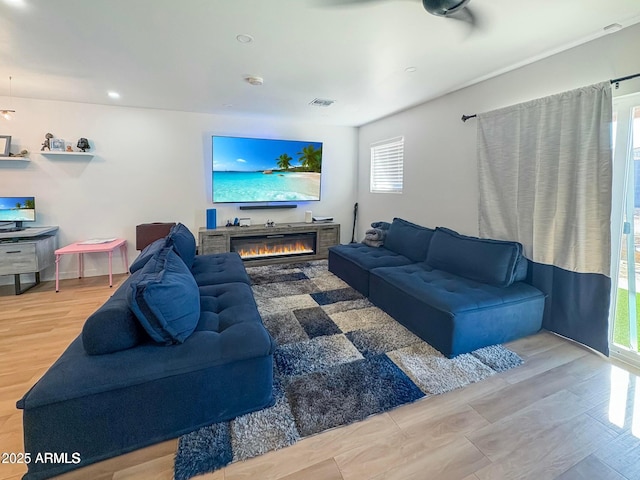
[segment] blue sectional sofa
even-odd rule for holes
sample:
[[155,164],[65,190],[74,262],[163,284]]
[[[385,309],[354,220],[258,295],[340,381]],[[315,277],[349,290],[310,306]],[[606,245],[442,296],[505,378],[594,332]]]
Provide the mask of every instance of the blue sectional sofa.
[[388,228],[383,246],[373,247],[358,243],[335,246],[329,249],[329,270],[366,296],[395,319],[449,358],[487,346],[510,341],[540,331],[546,295],[526,282],[528,262],[522,253],[522,246],[518,243],[465,236],[444,227],[431,229],[396,218]]
[[30,452],[32,460],[46,452],[67,454],[69,463],[30,462],[25,479],[33,480],[46,478],[183,434],[209,424],[225,420],[272,405],[273,363],[274,343],[262,324],[242,261],[237,254],[195,256],[195,238],[183,225],[177,224],[166,237],[147,247],[131,266],[132,274],[115,292],[111,298],[86,320],[83,330],[54,364],[16,405],[23,410],[25,452]]

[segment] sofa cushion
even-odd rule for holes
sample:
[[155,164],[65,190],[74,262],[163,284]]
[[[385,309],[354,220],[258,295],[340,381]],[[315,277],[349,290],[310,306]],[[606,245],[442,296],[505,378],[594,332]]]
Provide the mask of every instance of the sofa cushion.
[[415,262],[421,262],[425,260],[434,230],[429,228],[423,227],[399,218],[395,218],[389,228],[383,245],[388,249],[394,252],[404,256]]
[[158,252],[164,247],[166,242],[166,238],[162,237],[164,238],[158,239],[145,247],[131,265],[129,269],[130,273],[134,273],[139,270]]
[[188,228],[182,224],[178,223],[172,227],[166,239],[166,246],[173,246],[176,252],[180,257],[189,269],[192,268],[196,254],[196,242],[195,238]]
[[200,315],[200,299],[198,287],[190,271],[172,247],[167,247],[157,254],[157,266],[153,266],[154,259],[150,260],[141,271],[140,279],[131,283],[128,299],[131,308],[145,330],[156,342],[166,344],[183,343],[196,328]]
[[219,332],[219,316],[215,313],[211,311],[205,311],[201,311],[199,320],[197,325],[195,331],[202,331]]
[[384,246],[380,247],[373,247],[360,243],[353,243],[351,244],[346,244],[330,247],[330,251],[336,255],[345,259],[368,271],[374,268],[386,266],[395,266],[413,263],[408,258],[402,255],[388,249]]
[[453,314],[504,306],[509,303],[517,303],[533,297],[544,297],[542,293],[534,287],[521,282],[506,288],[496,286],[462,277],[447,271],[436,269],[424,263],[390,268],[383,268],[377,269],[371,273],[383,279],[388,283],[395,286],[418,299],[425,304],[441,311]]
[[438,226],[433,236],[426,259],[427,264],[434,268],[446,271],[479,282],[501,287],[506,287],[513,283],[518,271],[517,266],[522,253],[522,247],[520,243],[514,242],[486,239],[462,235],[452,230]]
[[199,286],[226,283],[241,282],[251,284],[242,260],[238,253],[234,252],[228,252],[228,253],[197,255],[194,260],[191,268],[191,272]]
[[346,244],[329,247],[328,262],[328,270],[346,282],[352,287],[367,297],[369,290],[369,273],[372,269],[380,267],[404,265],[412,263],[412,261],[406,257],[390,250],[383,246],[379,247],[373,247],[360,243]]
[[245,283],[236,282],[238,283],[229,283],[203,286],[199,287],[202,308],[216,315],[218,319],[218,324],[217,331],[221,333],[231,327],[247,322],[254,322],[262,325],[262,320],[256,306],[251,287]]

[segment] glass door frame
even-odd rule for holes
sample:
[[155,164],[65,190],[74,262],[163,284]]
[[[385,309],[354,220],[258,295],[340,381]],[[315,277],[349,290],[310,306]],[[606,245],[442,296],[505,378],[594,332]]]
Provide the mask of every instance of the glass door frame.
[[[613,175],[612,189],[611,242],[611,275],[612,283],[609,322],[609,347],[611,356],[631,365],[640,366],[640,356],[637,343],[635,294],[637,290],[635,283],[635,248],[633,219],[625,232],[625,211],[634,211],[634,193],[627,191],[634,186],[633,131],[633,117],[635,108],[640,108],[640,92],[613,98],[613,110],[616,117],[616,122],[612,122],[612,136],[614,140]],[[634,300],[629,302],[630,349],[614,343],[614,330],[622,248],[623,235],[627,235],[627,256],[634,259],[633,264],[628,266],[629,291],[633,292]]]

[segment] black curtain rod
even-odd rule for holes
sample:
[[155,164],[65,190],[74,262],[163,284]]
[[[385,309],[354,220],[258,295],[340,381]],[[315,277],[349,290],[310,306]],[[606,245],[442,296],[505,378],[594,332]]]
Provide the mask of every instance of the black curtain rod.
[[622,77],[616,79],[610,80],[610,84],[616,84],[616,88],[620,87],[618,86],[619,82],[624,81],[638,77],[640,77],[640,73],[637,73],[635,74],[623,77]]
[[[623,81],[629,80],[635,78],[640,77],[640,73],[636,73],[631,75],[610,80],[610,84],[615,84],[617,89],[618,87],[619,89],[619,83]],[[473,118],[477,117],[477,114],[469,115],[465,115],[463,114],[461,118],[462,121],[465,122],[470,119]]]

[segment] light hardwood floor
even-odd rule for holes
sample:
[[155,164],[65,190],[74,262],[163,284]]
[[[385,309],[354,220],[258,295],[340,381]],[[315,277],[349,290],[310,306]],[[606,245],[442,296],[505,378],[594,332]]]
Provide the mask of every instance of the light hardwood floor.
[[[640,389],[636,398],[637,371],[617,364],[552,334],[542,333],[506,345],[524,358],[524,365],[459,390],[425,399],[346,427],[331,430],[304,440],[294,445],[201,477],[206,480],[275,479],[298,480],[385,480],[398,479],[479,480],[510,479],[607,480],[640,479]],[[23,448],[21,416],[14,404],[40,377],[80,331],[86,317],[102,304],[112,292],[104,276],[61,282],[61,292],[55,294],[53,282],[46,282],[22,295],[16,297],[10,287],[0,287],[0,452],[21,452]],[[171,440],[72,472],[58,478],[99,480],[170,479],[177,440]],[[0,480],[18,480],[26,470],[22,465],[0,464]],[[117,284],[126,277],[118,275]]]

